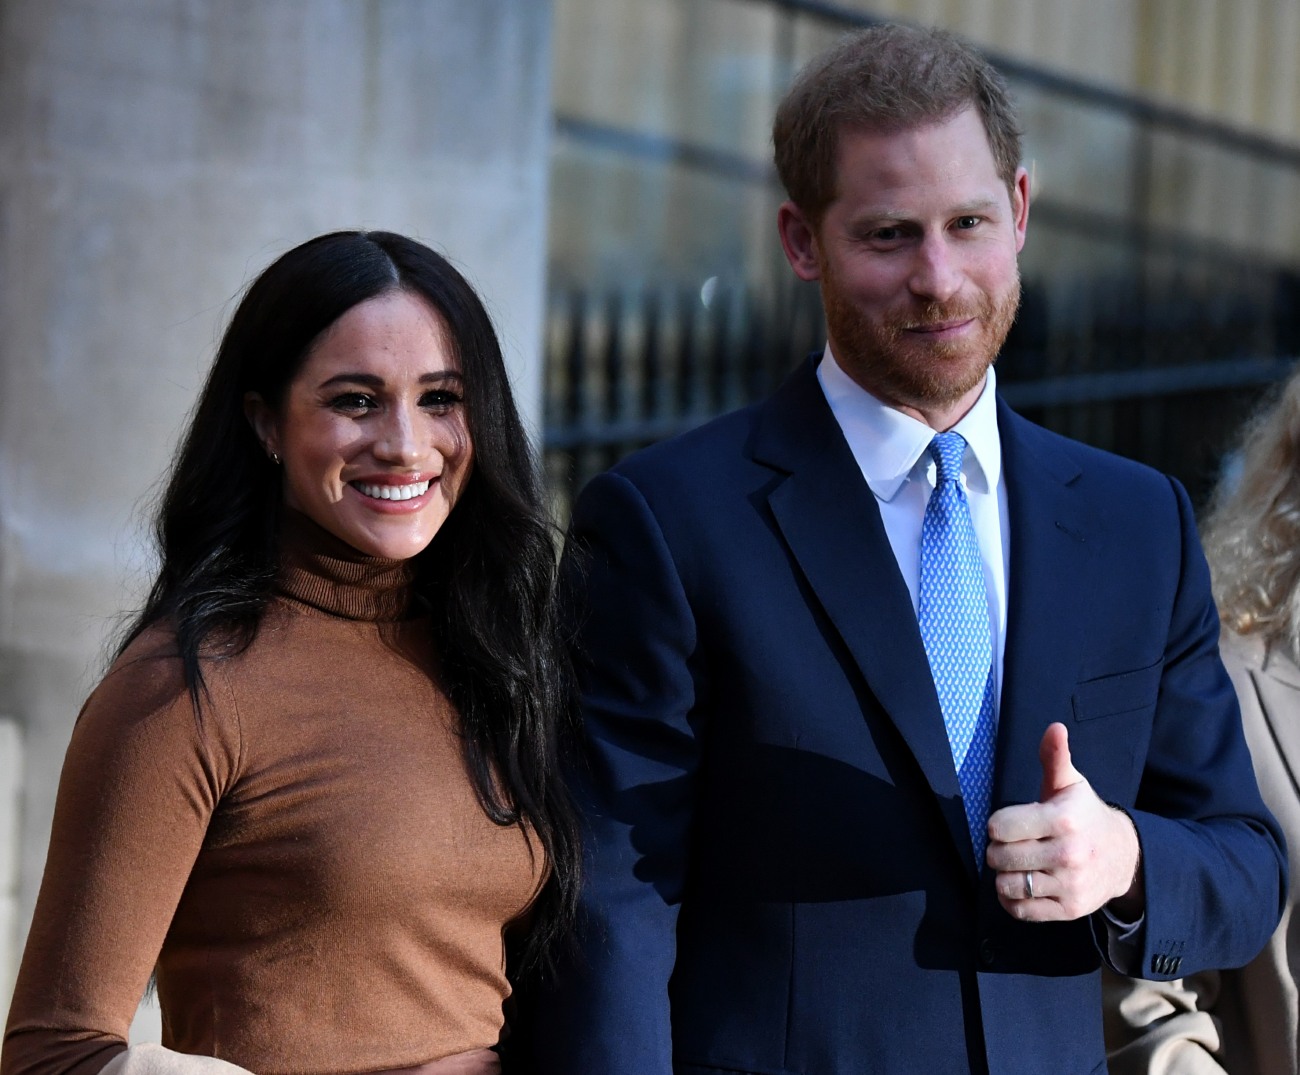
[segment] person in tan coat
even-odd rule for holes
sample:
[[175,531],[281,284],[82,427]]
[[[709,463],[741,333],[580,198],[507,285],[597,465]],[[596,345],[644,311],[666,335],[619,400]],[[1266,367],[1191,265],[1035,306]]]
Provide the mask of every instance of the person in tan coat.
[[[1246,431],[1238,470],[1226,473],[1213,499],[1203,536],[1223,628],[1221,652],[1239,697],[1244,729],[1263,797],[1284,830],[1291,863],[1300,862],[1300,368]],[[1109,977],[1105,985],[1106,1033],[1111,1075],[1296,1075],[1300,1070],[1300,929],[1300,871],[1292,868],[1287,906],[1267,946],[1251,963],[1238,970],[1209,971],[1171,982],[1151,982]]]

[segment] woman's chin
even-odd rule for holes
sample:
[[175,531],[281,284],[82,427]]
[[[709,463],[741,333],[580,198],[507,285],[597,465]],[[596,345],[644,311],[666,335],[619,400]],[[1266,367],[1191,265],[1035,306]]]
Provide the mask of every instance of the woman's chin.
[[409,559],[423,552],[430,544],[441,525],[442,518],[434,519],[429,517],[429,512],[417,515],[397,516],[392,515],[362,520],[339,520],[338,525],[326,526],[337,537],[364,555],[382,559],[395,560]]

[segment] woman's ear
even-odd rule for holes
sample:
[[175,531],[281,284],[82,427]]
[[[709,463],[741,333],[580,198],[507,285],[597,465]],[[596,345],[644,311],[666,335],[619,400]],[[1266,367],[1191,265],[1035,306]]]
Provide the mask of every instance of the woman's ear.
[[281,458],[279,448],[277,424],[274,413],[258,392],[247,392],[244,397],[244,413],[267,454],[275,463],[279,463]]

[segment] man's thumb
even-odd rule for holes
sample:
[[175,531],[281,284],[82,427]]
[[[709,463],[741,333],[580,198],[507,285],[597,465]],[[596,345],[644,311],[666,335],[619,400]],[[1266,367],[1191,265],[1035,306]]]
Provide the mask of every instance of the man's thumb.
[[1040,744],[1040,760],[1043,772],[1040,800],[1045,802],[1059,792],[1084,779],[1072,763],[1066,726],[1058,722],[1048,726]]

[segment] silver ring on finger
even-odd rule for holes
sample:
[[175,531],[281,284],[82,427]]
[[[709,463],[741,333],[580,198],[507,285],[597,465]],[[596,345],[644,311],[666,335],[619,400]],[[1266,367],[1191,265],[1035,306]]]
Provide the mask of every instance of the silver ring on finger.
[[1032,878],[1032,871],[1024,871],[1024,877],[1025,887],[1028,899],[1035,899]]

